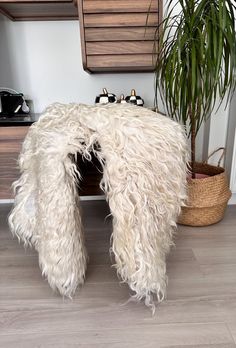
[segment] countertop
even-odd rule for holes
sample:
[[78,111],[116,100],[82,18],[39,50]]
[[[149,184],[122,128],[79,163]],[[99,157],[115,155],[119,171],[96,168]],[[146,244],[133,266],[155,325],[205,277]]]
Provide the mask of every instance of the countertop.
[[19,115],[15,116],[15,115],[11,117],[10,116],[4,117],[6,116],[0,116],[0,127],[22,126],[30,126],[35,122],[39,120],[40,114],[36,113],[33,113],[29,114]]

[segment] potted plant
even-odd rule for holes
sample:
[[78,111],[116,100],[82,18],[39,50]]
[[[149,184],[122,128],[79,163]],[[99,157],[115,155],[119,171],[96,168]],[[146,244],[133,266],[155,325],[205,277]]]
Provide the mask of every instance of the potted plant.
[[[191,225],[207,225],[219,221],[222,217],[230,195],[226,175],[223,168],[196,162],[195,150],[196,137],[201,126],[216,106],[221,104],[225,97],[228,103],[236,85],[236,49],[234,5],[235,1],[227,0],[181,0],[177,1],[169,0],[166,16],[161,25],[161,29],[154,46],[155,72],[156,79],[155,90],[160,92],[169,116],[185,125],[188,135],[191,140],[191,159],[190,166],[191,176],[188,180],[188,187],[189,193],[187,207],[183,209],[180,219],[180,223]],[[208,197],[212,190],[217,192],[216,196]],[[196,173],[204,174],[204,178],[198,179]],[[207,204],[209,209],[205,209]]]

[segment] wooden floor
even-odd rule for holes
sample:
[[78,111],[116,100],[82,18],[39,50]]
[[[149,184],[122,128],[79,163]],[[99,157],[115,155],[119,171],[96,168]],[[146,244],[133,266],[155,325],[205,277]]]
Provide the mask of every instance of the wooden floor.
[[168,299],[159,306],[154,317],[142,303],[130,302],[124,305],[130,293],[126,285],[119,284],[114,269],[110,267],[110,260],[108,251],[111,228],[111,220],[103,221],[108,211],[105,202],[83,202],[86,231],[86,240],[90,258],[86,283],[72,301],[52,293],[46,281],[42,279],[37,260],[37,255],[34,250],[25,250],[9,233],[6,220],[10,205],[0,205],[0,348],[12,347],[17,348],[52,347],[59,348],[70,347],[93,348],[188,348],[236,348],[236,206],[229,207],[225,219],[217,225],[204,228],[195,228],[179,227],[176,244],[168,259],[168,272],[169,278]]

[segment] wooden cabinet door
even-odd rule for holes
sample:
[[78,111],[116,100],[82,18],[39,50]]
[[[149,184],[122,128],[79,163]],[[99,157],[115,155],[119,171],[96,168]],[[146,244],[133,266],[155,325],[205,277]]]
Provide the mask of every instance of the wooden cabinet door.
[[11,187],[12,183],[19,178],[19,171],[17,162],[19,154],[21,150],[22,143],[28,131],[29,127],[27,126],[21,126],[19,127],[0,127],[0,199],[9,199],[13,198],[13,193]]
[[79,17],[82,51],[83,66],[85,70],[91,73],[112,72],[136,72],[153,71],[153,57],[154,39],[158,33],[158,26],[162,19],[162,0],[108,0],[104,1],[100,0],[78,0]]
[[71,20],[78,19],[78,14],[76,6],[76,2],[73,0],[46,0],[48,1],[42,0],[32,1],[26,0],[22,1],[14,0],[0,0],[0,11],[12,20],[16,21],[29,20]]

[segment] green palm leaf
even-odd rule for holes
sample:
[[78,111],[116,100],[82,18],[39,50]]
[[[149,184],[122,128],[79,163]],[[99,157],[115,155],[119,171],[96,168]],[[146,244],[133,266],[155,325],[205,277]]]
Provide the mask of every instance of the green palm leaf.
[[[157,27],[156,36],[157,45],[154,45],[155,81],[155,91],[160,91],[162,99],[165,104],[169,116],[186,125],[190,125],[190,132],[192,148],[192,164],[194,168],[195,156],[195,138],[204,120],[208,118],[213,109],[221,104],[226,95],[228,103],[236,87],[236,53],[235,20],[234,12],[236,8],[236,0],[181,0],[177,1],[169,0],[166,17],[161,24],[161,35]],[[177,5],[181,10],[176,14]]]

